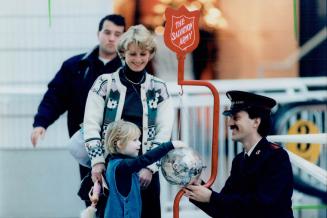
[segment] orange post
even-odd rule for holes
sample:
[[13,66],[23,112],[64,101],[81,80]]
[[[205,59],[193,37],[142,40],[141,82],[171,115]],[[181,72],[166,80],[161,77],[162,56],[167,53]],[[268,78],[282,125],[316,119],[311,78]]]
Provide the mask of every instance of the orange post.
[[[172,50],[177,53],[178,65],[178,84],[182,86],[184,85],[197,86],[205,86],[209,88],[213,95],[214,99],[213,120],[212,149],[211,176],[204,186],[209,187],[213,184],[216,178],[218,169],[218,152],[219,108],[220,103],[219,98],[219,93],[215,86],[208,81],[190,80],[184,80],[184,62],[186,54],[194,50],[198,46],[199,40],[199,29],[198,24],[200,13],[199,11],[194,11],[190,12],[183,6],[177,10],[167,8],[165,12],[166,22],[164,36],[165,44]],[[175,197],[173,209],[173,218],[179,218],[179,204],[180,200],[184,194],[183,190],[180,190]]]

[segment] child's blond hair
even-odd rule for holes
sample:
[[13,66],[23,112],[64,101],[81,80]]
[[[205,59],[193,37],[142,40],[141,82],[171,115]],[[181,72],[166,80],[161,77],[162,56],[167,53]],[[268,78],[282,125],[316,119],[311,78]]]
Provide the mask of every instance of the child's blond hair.
[[121,120],[119,120],[109,124],[106,131],[104,144],[106,148],[109,152],[110,154],[114,154],[119,153],[118,150],[117,143],[119,140],[121,145],[126,146],[128,142],[129,141],[139,137],[141,133],[139,128],[134,124],[133,123]]

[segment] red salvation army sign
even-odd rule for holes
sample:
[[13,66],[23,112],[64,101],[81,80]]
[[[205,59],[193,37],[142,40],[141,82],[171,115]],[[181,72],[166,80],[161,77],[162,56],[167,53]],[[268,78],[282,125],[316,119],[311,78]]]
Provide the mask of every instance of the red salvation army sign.
[[198,46],[199,40],[199,31],[198,24],[200,13],[199,11],[194,11],[190,12],[183,6],[177,10],[173,10],[172,8],[167,8],[165,13],[166,19],[164,38],[166,44],[169,48],[177,53],[187,53],[192,51]]

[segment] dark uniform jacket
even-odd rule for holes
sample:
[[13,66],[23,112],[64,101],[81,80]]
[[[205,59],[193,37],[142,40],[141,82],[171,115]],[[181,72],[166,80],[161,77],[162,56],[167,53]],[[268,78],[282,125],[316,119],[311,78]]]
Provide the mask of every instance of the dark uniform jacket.
[[37,127],[40,126],[46,128],[54,122],[62,114],[66,111],[68,112],[68,127],[69,135],[71,136],[80,128],[80,124],[83,122],[84,112],[88,92],[97,77],[102,74],[115,72],[123,64],[118,56],[114,59],[105,65],[98,59],[99,53],[99,48],[97,47],[90,52],[91,53],[82,54],[72,57],[64,62],[62,66],[51,82],[48,84],[48,88],[39,106],[38,111],[34,119],[33,127]]
[[240,217],[247,218],[289,218],[293,217],[291,206],[291,200],[293,189],[293,177],[291,165],[287,152],[278,145],[269,142],[264,137],[257,145],[251,154],[249,158],[245,158],[243,151],[234,158],[232,165],[231,174],[221,192],[219,193],[213,191],[209,203],[203,203],[192,201],[194,203],[209,215],[213,217],[226,218],[236,218]]

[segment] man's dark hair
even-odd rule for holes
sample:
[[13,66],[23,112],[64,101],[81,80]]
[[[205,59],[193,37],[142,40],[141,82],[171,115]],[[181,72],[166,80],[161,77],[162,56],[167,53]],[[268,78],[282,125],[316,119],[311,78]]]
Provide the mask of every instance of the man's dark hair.
[[261,118],[261,121],[258,128],[258,132],[262,137],[266,137],[270,132],[271,127],[272,123],[271,114],[270,110],[265,110],[260,108],[251,107],[251,108],[244,110],[250,115],[248,116],[252,119],[257,118]]
[[103,27],[104,22],[106,21],[110,21],[116,25],[119,26],[123,26],[124,28],[124,32],[125,30],[125,18],[123,16],[116,14],[110,14],[112,15],[108,15],[101,19],[101,22],[100,20],[98,31],[101,31]]

